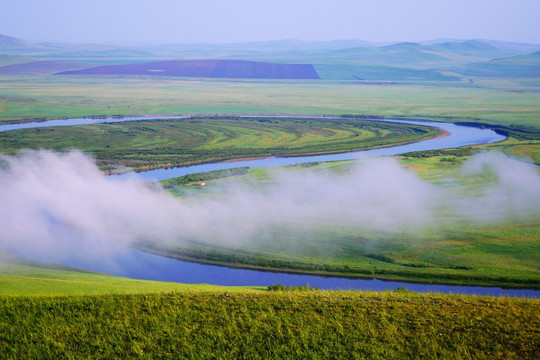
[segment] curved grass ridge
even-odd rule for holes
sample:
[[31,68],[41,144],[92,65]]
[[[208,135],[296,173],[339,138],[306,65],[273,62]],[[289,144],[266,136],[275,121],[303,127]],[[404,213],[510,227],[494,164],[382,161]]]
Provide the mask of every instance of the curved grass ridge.
[[425,126],[377,122],[354,119],[285,118],[203,117],[204,118],[143,120],[134,122],[99,124],[64,127],[18,130],[0,133],[3,153],[13,153],[21,149],[35,149],[44,148],[58,150],[75,148],[92,153],[103,170],[111,170],[118,165],[140,170],[230,159],[284,155],[298,155],[320,153],[342,152],[414,142],[441,134],[441,130]]

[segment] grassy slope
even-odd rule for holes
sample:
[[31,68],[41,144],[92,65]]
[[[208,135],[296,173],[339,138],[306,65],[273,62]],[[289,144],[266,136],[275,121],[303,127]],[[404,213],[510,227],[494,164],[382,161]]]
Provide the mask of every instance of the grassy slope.
[[468,76],[478,76],[500,78],[513,78],[517,77],[528,78],[536,78],[540,77],[540,51],[539,51],[525,55],[520,55],[506,58],[490,60],[491,61],[469,64],[454,68],[455,71]]
[[129,357],[158,358],[362,358],[400,359],[410,357],[447,358],[534,358],[539,345],[538,338],[540,301],[536,299],[521,299],[410,293],[405,291],[383,292],[335,291],[265,291],[260,288],[190,285],[133,280],[80,271],[68,268],[25,261],[4,255],[0,269],[0,353],[7,358],[125,358]]
[[536,300],[390,292],[379,293],[363,292],[267,292],[219,292],[203,293],[190,291],[165,294],[50,297],[46,298],[0,297],[0,352],[9,358],[81,358],[85,357],[108,358],[249,358],[258,359],[281,358],[363,358],[386,359],[421,358],[480,358],[531,359],[537,356],[540,302]]
[[218,286],[199,284],[194,285],[165,282],[147,281],[130,279],[85,271],[58,265],[51,265],[25,260],[0,253],[0,296],[46,296],[79,295],[122,294],[130,294],[181,291],[217,291],[226,289],[232,291],[247,291],[252,288],[246,287],[227,288]]
[[338,151],[377,147],[398,143],[415,141],[439,134],[437,130],[427,127],[385,123],[378,123],[348,119],[335,120],[327,119],[272,119],[256,118],[252,119],[234,118],[198,118],[194,119],[152,120],[121,123],[21,130],[0,133],[1,150],[10,153],[27,148],[35,149],[48,148],[57,150],[75,148],[93,153],[102,167],[120,165],[136,168],[168,166],[215,159]]
[[[339,273],[354,276],[376,276],[384,278],[413,279],[423,281],[513,285],[539,288],[538,255],[540,251],[540,222],[537,216],[512,219],[497,222],[479,223],[449,213],[442,206],[435,215],[439,222],[422,230],[381,234],[362,229],[338,229],[321,227],[301,230],[283,228],[277,229],[271,242],[253,240],[233,247],[223,247],[219,244],[193,245],[154,249],[158,251],[189,258],[215,262],[257,267],[282,268],[298,271]],[[466,149],[457,151],[447,150],[422,157],[412,155],[402,157],[403,165],[416,170],[420,176],[450,192],[455,190],[455,184],[462,184],[471,194],[480,189],[490,179],[486,178],[464,178],[459,173],[463,161],[471,152]],[[182,197],[189,197],[190,201],[201,196],[212,196],[212,188],[218,188],[220,196],[226,196],[222,185],[229,180],[207,180],[206,190],[202,191],[193,185],[173,186],[170,191]],[[238,177],[257,187],[263,186],[269,182],[265,169],[252,169],[249,174]],[[347,173],[352,162],[335,162],[310,166],[311,171],[331,171]],[[303,171],[300,166],[288,171]],[[449,180],[454,178],[454,186]],[[171,186],[172,179],[166,185]]]

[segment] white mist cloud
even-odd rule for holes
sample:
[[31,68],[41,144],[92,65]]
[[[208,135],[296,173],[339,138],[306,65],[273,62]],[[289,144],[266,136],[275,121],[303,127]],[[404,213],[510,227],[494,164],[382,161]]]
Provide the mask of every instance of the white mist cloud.
[[[198,198],[185,202],[175,198],[158,187],[153,187],[102,175],[90,157],[77,151],[60,154],[44,151],[21,153],[15,156],[0,156],[0,249],[33,256],[47,261],[60,261],[68,257],[91,258],[102,261],[125,250],[125,245],[141,240],[149,240],[157,242],[196,241],[231,245],[254,237],[272,241],[270,231],[277,226],[292,225],[307,229],[321,225],[358,226],[368,229],[390,231],[433,223],[433,212],[440,202],[448,200],[444,191],[419,178],[414,171],[405,169],[393,158],[378,158],[360,162],[350,173],[338,175],[310,171],[276,172],[272,184],[260,187],[251,187],[241,183],[232,184],[222,193],[210,198]],[[472,160],[464,167],[471,172],[488,166],[499,178],[489,190],[474,199],[481,206],[509,207],[513,212],[538,211],[540,196],[540,178],[536,170],[503,158],[482,156]],[[480,210],[468,205],[468,211],[476,212]]]
[[488,185],[483,187],[480,193],[462,202],[459,208],[463,213],[479,221],[494,221],[514,216],[519,216],[527,214],[540,214],[540,177],[538,168],[509,158],[499,153],[490,152],[480,154],[465,162],[462,173],[466,176],[490,176],[494,179]]

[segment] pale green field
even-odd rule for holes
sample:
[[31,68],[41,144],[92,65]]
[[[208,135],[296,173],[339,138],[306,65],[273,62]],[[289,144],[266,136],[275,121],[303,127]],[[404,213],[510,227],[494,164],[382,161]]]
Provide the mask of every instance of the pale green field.
[[183,291],[196,292],[219,291],[240,291],[261,290],[263,287],[229,287],[201,284],[185,284],[165,282],[138,280],[79,270],[63,266],[45,264],[16,258],[0,253],[0,296],[48,296],[81,295],[125,294],[158,293]]
[[540,113],[540,83],[536,80],[489,80],[475,79],[473,83],[463,82],[435,82],[401,83],[386,86],[368,85],[344,81],[270,81],[189,79],[121,77],[88,78],[84,77],[49,76],[0,76],[0,121],[40,117],[53,118],[103,115],[190,114],[226,113],[267,114],[343,114],[418,117],[452,121],[441,117],[473,118],[492,123],[538,126]]

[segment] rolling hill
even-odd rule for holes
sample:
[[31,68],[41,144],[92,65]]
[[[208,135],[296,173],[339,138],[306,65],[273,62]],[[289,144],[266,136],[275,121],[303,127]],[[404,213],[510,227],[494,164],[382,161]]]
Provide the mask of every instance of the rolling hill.
[[26,53],[43,50],[45,47],[41,45],[35,44],[13,37],[0,34],[0,53],[7,53],[11,54],[18,53]]
[[464,65],[459,67],[453,68],[452,71],[468,76],[490,77],[509,78],[521,77],[534,78],[540,78],[540,51],[539,51],[526,55],[520,55],[512,57],[492,60],[485,62]]
[[487,43],[475,40],[470,40],[462,42],[445,42],[423,47],[425,50],[450,52],[462,55],[493,58],[516,55],[516,51],[502,50]]
[[34,59],[28,57],[15,55],[1,54],[0,55],[0,67],[15,64],[25,63],[33,61]]
[[50,74],[62,71],[74,70],[84,68],[91,66],[91,64],[85,63],[72,62],[64,61],[48,61],[45,60],[41,61],[34,61],[16,64],[12,64],[7,66],[0,67],[0,75],[12,75],[35,74]]
[[388,66],[364,65],[332,64],[315,64],[315,68],[322,79],[335,80],[366,80],[371,81],[375,80],[388,81],[455,81],[460,79],[457,77],[444,75],[435,70],[414,69]]

